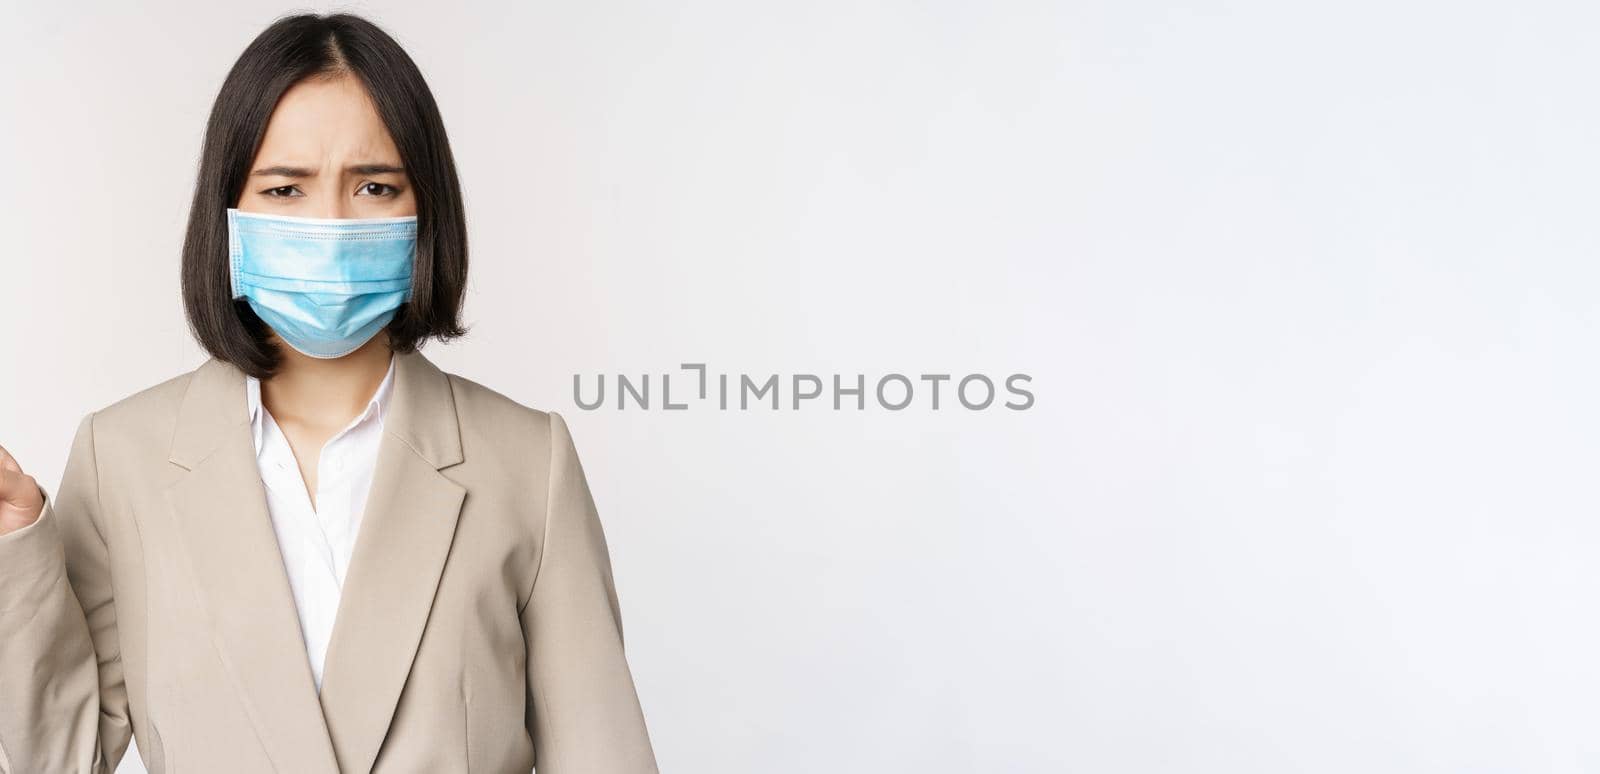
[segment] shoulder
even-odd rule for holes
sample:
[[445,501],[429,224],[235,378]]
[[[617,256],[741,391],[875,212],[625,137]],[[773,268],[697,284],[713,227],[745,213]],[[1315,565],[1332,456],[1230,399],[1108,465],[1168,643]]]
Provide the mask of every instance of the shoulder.
[[462,422],[490,426],[504,424],[510,424],[520,427],[549,427],[552,412],[527,405],[478,382],[455,373],[446,372],[458,415]]
[[176,417],[190,383],[199,369],[197,368],[142,388],[121,399],[92,411],[82,418],[83,424],[92,426],[98,436],[169,441]]
[[455,407],[465,461],[479,471],[493,471],[496,480],[516,489],[531,480],[536,484],[531,491],[544,493],[538,497],[547,497],[552,485],[583,475],[577,449],[565,420],[558,411],[530,406],[473,380],[447,372]]
[[455,373],[446,372],[463,434],[471,434],[524,448],[531,452],[537,449],[547,450],[554,446],[571,445],[570,433],[564,418],[554,410],[530,406],[478,382]]

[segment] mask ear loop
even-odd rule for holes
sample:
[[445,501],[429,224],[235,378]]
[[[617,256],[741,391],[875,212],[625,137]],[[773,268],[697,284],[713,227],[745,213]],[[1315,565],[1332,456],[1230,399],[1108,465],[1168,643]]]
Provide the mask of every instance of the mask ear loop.
[[419,252],[417,248],[417,241],[414,236],[411,252],[411,263],[408,274],[407,281],[407,286],[401,303],[409,304],[413,298],[415,287],[415,279],[417,272],[417,261]]
[[238,218],[239,212],[235,209],[229,208],[226,213],[227,221],[229,256],[229,273],[230,291],[232,299],[238,299],[246,297],[241,280],[241,270],[243,259],[243,241],[240,234]]

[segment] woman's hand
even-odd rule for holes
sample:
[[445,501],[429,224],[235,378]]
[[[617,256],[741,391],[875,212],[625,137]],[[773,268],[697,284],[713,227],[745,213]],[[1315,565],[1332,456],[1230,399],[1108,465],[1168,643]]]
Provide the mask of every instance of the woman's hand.
[[26,474],[12,455],[0,446],[0,537],[33,524],[40,517],[44,504],[43,494],[34,478]]

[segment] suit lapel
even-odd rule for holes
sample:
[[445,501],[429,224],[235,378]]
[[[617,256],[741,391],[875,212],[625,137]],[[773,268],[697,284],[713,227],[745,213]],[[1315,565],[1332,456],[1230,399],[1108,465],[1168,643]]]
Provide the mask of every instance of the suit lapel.
[[438,471],[463,461],[455,404],[448,377],[418,352],[397,354],[393,402],[385,421],[371,490],[348,571],[327,656],[320,698],[310,671],[294,601],[271,522],[251,436],[243,372],[214,357],[195,371],[179,411],[170,460],[188,471],[166,491],[220,656],[276,769],[317,774],[370,771],[385,738],[424,629],[465,496],[465,490]]
[[438,471],[463,460],[454,399],[447,376],[418,352],[397,355],[393,401],[385,421],[371,490],[347,574],[326,659],[320,701],[341,772],[370,772],[385,738],[421,638],[453,537],[466,490]]
[[247,413],[244,374],[227,362],[213,359],[196,370],[181,405],[170,460],[190,471],[167,489],[179,533],[222,660],[268,754],[277,770],[327,774],[339,772],[312,678],[294,602],[266,504]]

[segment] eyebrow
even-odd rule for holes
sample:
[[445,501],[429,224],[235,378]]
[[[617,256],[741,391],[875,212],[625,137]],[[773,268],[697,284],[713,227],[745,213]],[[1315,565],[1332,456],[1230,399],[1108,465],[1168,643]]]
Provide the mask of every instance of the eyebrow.
[[[308,168],[296,167],[279,165],[261,168],[250,172],[251,176],[278,176],[296,178],[306,178],[316,176],[316,171]],[[348,173],[364,175],[373,175],[404,172],[404,167],[383,163],[364,163],[347,166],[344,171]]]

